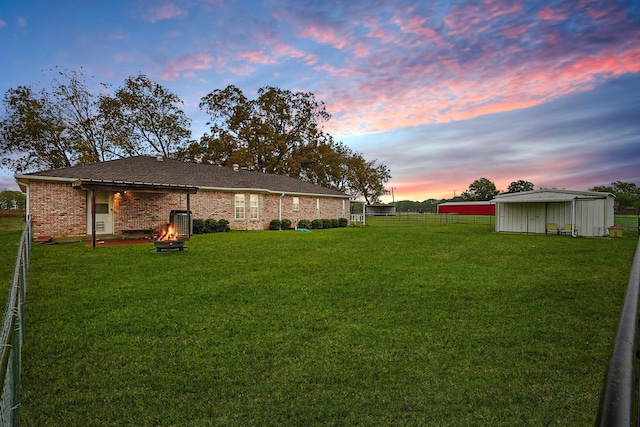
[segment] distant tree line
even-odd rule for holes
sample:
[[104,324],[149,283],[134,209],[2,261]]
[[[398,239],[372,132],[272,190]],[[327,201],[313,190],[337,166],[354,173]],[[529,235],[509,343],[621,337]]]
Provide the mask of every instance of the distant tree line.
[[[506,192],[500,192],[492,181],[485,178],[481,178],[476,180],[459,196],[448,199],[429,199],[421,202],[405,200],[396,202],[396,211],[401,212],[437,212],[437,204],[448,202],[479,201],[488,201],[500,194],[514,193],[534,190],[534,184],[528,181],[520,180],[510,183]],[[616,202],[619,212],[627,211],[638,212],[640,209],[640,189],[633,183],[628,183],[620,181],[616,181],[607,186],[595,186],[588,191],[608,192],[616,196]]]
[[596,186],[590,189],[590,191],[608,192],[616,196],[616,203],[618,206],[618,211],[621,212],[628,211],[636,213],[640,211],[640,188],[638,188],[636,184],[619,181],[614,181],[608,186]]
[[255,99],[249,99],[235,85],[215,90],[201,98],[200,107],[210,116],[209,131],[198,140],[191,139],[190,120],[182,109],[183,101],[175,94],[142,74],[127,78],[121,87],[114,90],[104,83],[100,94],[89,91],[83,72],[53,70],[53,78],[48,88],[37,88],[31,84],[6,90],[3,100],[4,111],[0,112],[0,146],[1,166],[20,172],[66,167],[140,155],[161,153],[167,157],[193,162],[201,162],[230,167],[235,164],[251,170],[287,176],[344,192],[354,197],[363,197],[369,203],[376,202],[386,192],[384,186],[391,177],[388,168],[353,151],[321,129],[331,117],[322,101],[316,100],[312,93],[294,92],[273,87],[261,87]]
[[0,210],[25,210],[26,206],[26,195],[20,191],[4,190],[0,192]]

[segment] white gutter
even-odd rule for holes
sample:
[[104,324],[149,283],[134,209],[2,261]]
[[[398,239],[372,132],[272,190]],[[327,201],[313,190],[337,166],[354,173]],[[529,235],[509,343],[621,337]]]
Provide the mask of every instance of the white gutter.
[[270,194],[275,194],[281,196],[287,195],[304,196],[320,197],[341,198],[351,198],[351,196],[345,195],[336,195],[317,193],[293,192],[282,191],[265,189],[261,188],[239,188],[219,187],[197,186],[193,186],[203,190],[213,191],[236,192],[258,192]]
[[68,182],[73,182],[77,180],[77,178],[54,177],[41,176],[31,175],[16,174],[15,176],[14,174],[14,179],[19,180],[38,180],[47,181]]

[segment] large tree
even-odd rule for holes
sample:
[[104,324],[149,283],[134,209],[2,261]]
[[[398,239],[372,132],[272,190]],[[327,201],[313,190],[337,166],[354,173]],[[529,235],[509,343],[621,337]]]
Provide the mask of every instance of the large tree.
[[510,183],[507,190],[508,193],[513,193],[530,191],[534,190],[534,184],[528,181],[523,180],[519,180]]
[[166,89],[143,76],[130,77],[114,95],[94,95],[87,87],[83,72],[54,70],[53,78],[47,89],[36,90],[31,86],[20,86],[8,90],[3,97],[4,112],[0,118],[0,154],[3,159],[1,165],[17,172],[65,167],[108,160],[133,155],[162,153],[169,156],[186,143],[190,135],[189,121],[180,107],[181,100]]
[[190,128],[190,121],[180,106],[184,103],[177,95],[143,75],[126,78],[123,86],[116,90],[114,95],[101,95],[100,100],[100,112],[104,119],[104,125],[108,138],[123,151],[124,155],[128,156],[160,153],[170,158],[179,150],[183,149],[191,135]]
[[366,162],[360,153],[355,153],[322,131],[322,124],[331,118],[323,102],[316,100],[312,93],[297,92],[271,87],[260,88],[255,99],[248,99],[239,88],[232,85],[216,90],[202,98],[200,105],[210,116],[210,131],[197,142],[192,143],[180,153],[184,160],[205,162],[222,166],[238,165],[255,171],[284,175],[343,191],[356,196],[363,196],[368,201],[377,200],[384,192],[384,185],[391,178],[388,169],[383,165],[376,165],[374,161]]
[[51,95],[45,90],[35,91],[31,86],[18,86],[7,91],[4,95],[3,101],[6,112],[0,123],[0,156],[2,156],[2,166],[7,167],[17,172],[23,172],[28,170],[66,167],[74,163],[77,157],[67,126],[57,113],[56,104]]
[[493,182],[483,177],[474,181],[469,187],[462,195],[463,200],[474,201],[484,201],[493,199],[499,192]]

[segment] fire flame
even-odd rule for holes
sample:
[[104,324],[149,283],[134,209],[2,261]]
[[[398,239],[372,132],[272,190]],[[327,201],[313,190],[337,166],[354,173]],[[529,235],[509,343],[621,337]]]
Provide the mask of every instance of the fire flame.
[[157,239],[159,241],[166,241],[177,240],[178,236],[177,231],[173,225],[169,225],[166,229],[164,229]]

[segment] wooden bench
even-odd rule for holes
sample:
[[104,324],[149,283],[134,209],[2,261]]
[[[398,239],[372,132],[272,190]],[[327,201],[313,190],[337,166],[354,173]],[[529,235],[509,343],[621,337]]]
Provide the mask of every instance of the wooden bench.
[[125,229],[120,231],[123,234],[152,234],[154,230],[150,229]]

